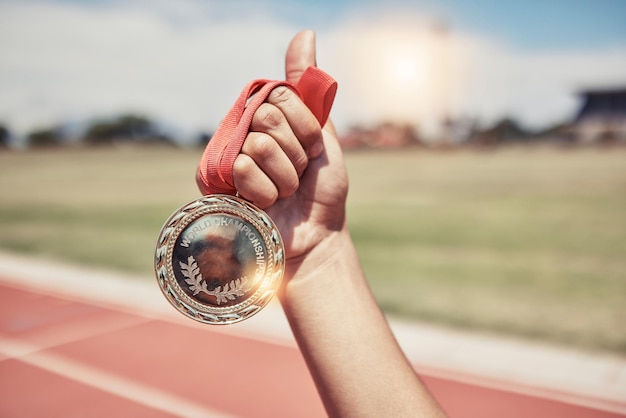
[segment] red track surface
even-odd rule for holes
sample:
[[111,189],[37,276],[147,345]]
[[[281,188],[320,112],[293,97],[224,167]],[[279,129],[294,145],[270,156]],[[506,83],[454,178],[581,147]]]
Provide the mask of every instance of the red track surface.
[[[0,417],[157,417],[166,416],[321,417],[325,414],[300,353],[295,348],[230,334],[219,328],[197,325],[183,317],[178,321],[154,318],[89,303],[36,292],[23,288],[0,284]],[[514,390],[495,389],[461,379],[434,377],[426,371],[419,374],[452,418],[475,417],[566,417],[570,418],[617,417],[623,415],[570,404],[538,396],[526,395]]]

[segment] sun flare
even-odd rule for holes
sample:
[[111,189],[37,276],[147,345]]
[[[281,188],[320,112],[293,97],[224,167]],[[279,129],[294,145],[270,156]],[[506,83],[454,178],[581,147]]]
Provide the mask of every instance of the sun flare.
[[352,36],[342,38],[338,37],[339,41],[336,46],[339,52],[338,61],[343,63],[337,71],[345,97],[351,97],[349,112],[353,118],[373,124],[384,121],[410,124],[417,127],[427,135],[433,135],[440,129],[450,110],[450,92],[462,67],[452,62],[454,42],[446,31],[426,24],[420,26],[386,22],[369,26],[349,29]]
[[424,88],[428,80],[431,64],[426,55],[415,48],[411,48],[408,46],[400,46],[390,50],[383,61],[385,65],[385,76],[387,84],[391,89],[401,91],[417,91]]

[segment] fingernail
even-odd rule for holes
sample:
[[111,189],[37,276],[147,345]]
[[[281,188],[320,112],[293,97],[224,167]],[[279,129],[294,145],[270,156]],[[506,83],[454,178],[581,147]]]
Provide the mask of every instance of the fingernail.
[[309,151],[309,158],[312,159],[319,157],[322,153],[324,149],[324,144],[320,141],[315,143],[311,146],[311,147]]

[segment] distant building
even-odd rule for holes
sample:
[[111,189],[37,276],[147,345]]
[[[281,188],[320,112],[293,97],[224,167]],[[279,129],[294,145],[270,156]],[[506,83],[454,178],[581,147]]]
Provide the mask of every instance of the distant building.
[[618,89],[592,90],[580,92],[583,99],[583,104],[572,125],[572,132],[579,141],[584,143],[626,141],[626,88],[620,88]]

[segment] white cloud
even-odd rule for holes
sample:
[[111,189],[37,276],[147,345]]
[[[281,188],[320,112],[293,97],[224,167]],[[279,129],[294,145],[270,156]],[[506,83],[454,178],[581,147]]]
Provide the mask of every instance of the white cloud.
[[454,103],[453,110],[456,114],[473,114],[480,117],[483,122],[489,123],[504,116],[514,116],[531,128],[537,128],[560,121],[571,120],[581,104],[577,95],[582,90],[592,88],[607,88],[626,85],[626,47],[600,50],[558,51],[522,51],[513,49],[501,43],[467,37],[462,48],[466,50],[467,71],[463,84]]
[[[179,126],[190,132],[215,128],[244,84],[255,77],[282,78],[284,50],[290,38],[299,28],[269,16],[259,2],[236,3],[242,9],[215,10],[216,3],[197,0],[166,1],[132,0],[88,3],[42,2],[0,2],[0,121],[21,134],[35,127],[65,121],[137,111]],[[574,93],[581,88],[602,85],[626,84],[626,49],[550,52],[518,51],[500,43],[451,30],[445,37],[425,18],[406,14],[402,17],[355,15],[345,22],[318,31],[319,64],[337,78],[341,86],[333,117],[340,128],[359,123],[368,125],[390,117],[419,121],[420,126],[434,131],[443,113],[476,117],[487,123],[509,114],[534,127],[571,117],[578,104]],[[412,65],[416,77],[406,77]]]
[[136,2],[94,8],[66,3],[0,3],[0,116],[15,129],[22,132],[36,125],[53,123],[62,120],[116,114],[123,111],[138,111],[179,124],[190,129],[213,129],[226,111],[232,99],[249,79],[260,77],[280,77],[282,73],[282,53],[294,30],[264,18],[221,21],[207,20],[200,24],[182,25],[163,17],[158,9],[139,9]]
[[[516,118],[528,127],[536,129],[571,119],[580,105],[577,93],[586,88],[626,86],[626,47],[601,50],[545,51],[530,51],[518,50],[501,42],[447,29],[435,21],[405,14],[401,16],[365,16],[338,27],[327,36],[330,40],[323,49],[333,51],[329,66],[340,81],[340,90],[345,93],[338,107],[344,122],[375,123],[382,115],[415,122],[428,133],[435,135],[443,116],[475,118],[479,124],[488,125],[503,117],[510,116]],[[426,81],[407,83],[400,76],[396,85],[384,83],[396,63],[390,51],[408,45],[424,55],[429,67]],[[416,52],[405,48],[407,56]],[[413,71],[422,72],[417,66]]]

